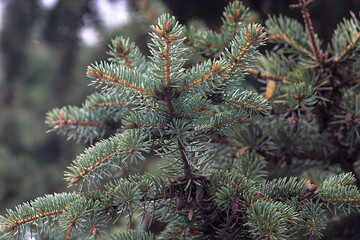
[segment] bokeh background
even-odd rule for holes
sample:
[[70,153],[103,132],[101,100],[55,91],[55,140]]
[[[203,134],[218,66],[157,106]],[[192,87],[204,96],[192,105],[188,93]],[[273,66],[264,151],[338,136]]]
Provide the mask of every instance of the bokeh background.
[[[95,89],[87,86],[89,82],[85,75],[87,65],[96,61],[106,59],[107,43],[118,34],[132,38],[146,52],[147,29],[136,10],[139,0],[0,0],[0,214],[4,213],[6,208],[11,208],[20,203],[48,193],[66,191],[66,183],[63,179],[63,172],[70,163],[86,146],[82,143],[67,141],[64,137],[51,133],[46,134],[45,115],[51,108],[67,105],[80,105],[87,95]],[[315,0],[309,7],[315,30],[324,41],[322,46],[326,46],[336,25],[343,17],[350,18],[349,10],[359,16],[360,0]],[[214,29],[219,29],[221,22],[222,12],[229,0],[164,0],[169,10],[183,24],[194,18],[201,19]],[[297,0],[243,0],[244,4],[253,10],[259,22],[263,22],[268,14],[281,14],[302,20],[299,10],[289,10],[289,4],[297,3]]]

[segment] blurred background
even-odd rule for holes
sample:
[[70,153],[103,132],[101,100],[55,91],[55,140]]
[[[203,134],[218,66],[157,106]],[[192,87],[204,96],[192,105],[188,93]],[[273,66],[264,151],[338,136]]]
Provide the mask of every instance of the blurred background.
[[[46,134],[45,115],[50,109],[67,105],[81,105],[86,95],[94,91],[94,87],[87,87],[89,82],[85,75],[87,65],[96,61],[106,59],[107,44],[117,35],[123,35],[134,40],[147,55],[146,48],[148,26],[137,9],[142,4],[139,0],[0,0],[0,214],[4,213],[6,208],[12,208],[17,204],[48,193],[66,191],[66,183],[63,179],[63,172],[70,163],[85,147],[83,143],[68,141],[63,137],[52,133]],[[324,41],[322,47],[326,46],[336,25],[343,17],[350,18],[349,10],[358,15],[360,8],[360,0],[315,0],[309,7],[315,30]],[[222,12],[229,0],[169,0],[164,2],[169,10],[183,24],[194,18],[204,20],[212,29],[219,29],[221,22]],[[268,14],[281,14],[302,20],[298,10],[290,10],[288,6],[298,2],[295,0],[243,0],[244,4],[255,12],[259,22],[263,22]]]

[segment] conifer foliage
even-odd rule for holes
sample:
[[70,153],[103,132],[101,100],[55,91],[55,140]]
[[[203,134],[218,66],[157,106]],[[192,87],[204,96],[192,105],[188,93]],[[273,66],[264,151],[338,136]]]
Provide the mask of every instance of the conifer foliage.
[[[70,186],[79,186],[75,192],[51,194],[17,206],[1,217],[2,232],[23,239],[32,236],[38,239],[79,239],[84,238],[131,239],[290,239],[303,235],[310,239],[319,239],[327,221],[325,211],[359,212],[360,194],[354,183],[357,179],[355,172],[332,175],[316,185],[311,180],[295,176],[280,176],[275,179],[272,167],[275,158],[279,163],[284,154],[282,142],[301,138],[295,133],[313,134],[313,131],[299,125],[299,114],[311,114],[315,108],[317,119],[328,112],[326,93],[335,94],[336,89],[328,87],[323,75],[341,65],[341,69],[347,69],[346,61],[353,61],[351,67],[356,67],[360,24],[355,19],[344,21],[335,32],[330,56],[323,54],[318,47],[320,42],[314,33],[304,1],[299,0],[305,22],[305,30],[299,23],[282,16],[269,18],[267,25],[270,40],[283,44],[277,53],[270,52],[261,57],[257,50],[268,39],[264,27],[250,21],[249,10],[236,0],[224,9],[221,33],[209,30],[200,24],[185,27],[168,14],[161,14],[151,28],[150,57],[146,58],[129,39],[118,37],[109,44],[109,60],[93,63],[86,72],[94,85],[101,87],[101,91],[90,95],[81,107],[69,106],[49,111],[46,122],[50,129],[71,139],[83,140],[93,144],[74,160],[64,175]],[[350,83],[340,83],[347,86],[337,106],[342,109],[331,124],[345,126],[349,133],[339,140],[347,140],[353,148],[359,143],[358,122],[360,98]],[[108,224],[119,219],[127,219],[129,224],[135,219],[150,224],[156,220],[165,223],[165,229],[158,235],[138,230],[126,230],[110,233]],[[126,175],[127,168],[138,164],[155,154],[163,159],[162,172],[156,175],[148,173]],[[265,79],[270,79],[265,96],[245,87],[243,81],[249,73]],[[290,132],[283,133],[279,112],[290,112]],[[142,1],[142,10],[154,10],[159,2]],[[293,149],[291,160],[299,156],[304,141],[298,149]],[[234,150],[230,160],[224,150]],[[199,61],[195,66],[190,66],[190,58]],[[274,134],[270,136],[268,127],[272,124]],[[105,183],[104,177],[109,177],[110,181]],[[232,148],[225,148],[231,142]],[[277,95],[281,101],[275,101]]]

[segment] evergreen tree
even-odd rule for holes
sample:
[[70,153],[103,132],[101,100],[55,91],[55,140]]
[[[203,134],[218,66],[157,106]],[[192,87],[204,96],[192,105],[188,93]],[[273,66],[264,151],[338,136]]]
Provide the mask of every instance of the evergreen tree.
[[[358,45],[360,25],[356,18],[344,21],[335,32],[332,43],[325,52],[320,50],[320,42],[314,32],[305,1],[301,0],[295,7],[300,7],[304,18],[305,26],[285,17],[269,17],[266,29],[251,21],[250,11],[237,0],[225,7],[220,34],[208,29],[199,21],[185,28],[168,14],[162,14],[152,27],[149,59],[145,58],[129,39],[119,37],[111,41],[108,61],[97,62],[87,68],[87,74],[94,84],[102,87],[102,91],[90,95],[81,107],[69,106],[49,111],[46,122],[52,130],[73,139],[95,143],[76,158],[65,174],[70,186],[77,185],[80,189],[76,192],[50,194],[18,206],[1,217],[2,234],[16,235],[22,240],[32,235],[38,239],[75,239],[101,236],[106,239],[295,239],[304,235],[308,239],[320,239],[327,222],[327,214],[359,212],[360,194],[355,184],[358,178],[354,163],[359,157],[359,94],[356,90],[358,59]],[[109,233],[108,222],[120,219],[128,219],[128,225],[131,229],[133,219],[137,218],[150,225],[153,220],[166,223],[166,228],[157,235],[137,230],[126,230]],[[157,174],[144,173],[125,175],[128,168],[148,159],[149,153],[162,157],[162,171]],[[265,96],[245,86],[244,79],[249,73],[268,80]],[[312,180],[300,176],[311,173],[306,169],[323,167],[326,159],[326,178]],[[261,56],[257,49],[265,43],[267,38],[280,44],[275,50]],[[153,19],[151,14],[159,3],[142,1],[143,16]],[[353,172],[342,174],[335,164]],[[284,119],[284,115],[290,117],[290,125]],[[188,59],[198,63],[191,67]],[[316,124],[312,120],[313,113],[318,120]],[[104,184],[105,176],[112,178]]]

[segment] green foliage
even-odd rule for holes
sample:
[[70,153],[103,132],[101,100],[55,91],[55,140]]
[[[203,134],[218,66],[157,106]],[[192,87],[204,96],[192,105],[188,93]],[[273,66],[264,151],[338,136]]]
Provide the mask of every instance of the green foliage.
[[[203,26],[184,27],[169,14],[161,14],[151,28],[150,58],[145,58],[136,46],[127,39],[118,36],[109,46],[110,59],[91,65],[86,72],[93,84],[102,85],[101,92],[90,95],[81,107],[67,107],[51,111],[46,118],[50,129],[66,136],[92,142],[101,139],[87,149],[73,161],[65,175],[69,185],[79,185],[79,192],[49,195],[18,206],[0,218],[3,232],[24,237],[33,231],[52,237],[55,232],[64,238],[96,238],[100,235],[107,239],[264,239],[297,239],[302,235],[319,239],[326,224],[325,210],[344,212],[359,211],[360,193],[356,185],[356,173],[332,175],[319,185],[312,184],[311,180],[293,176],[297,165],[306,168],[305,161],[320,160],[328,156],[334,146],[327,145],[325,140],[335,132],[324,134],[316,133],[316,125],[307,114],[316,108],[318,117],[322,107],[327,108],[326,82],[330,77],[317,69],[327,69],[326,60],[317,47],[319,40],[312,31],[304,1],[300,1],[306,26],[285,17],[272,17],[266,22],[270,40],[282,44],[277,53],[271,52],[259,57],[258,47],[264,45],[266,34],[259,24],[249,22],[249,11],[237,0],[225,8],[221,33],[206,30]],[[108,234],[107,222],[127,219],[127,226],[132,228],[135,220],[151,225],[154,220],[164,223],[165,229],[156,236],[142,231],[127,230]],[[243,86],[246,74],[255,72],[258,77],[264,77],[281,82],[279,89],[266,97]],[[149,160],[151,155],[157,155],[164,163],[159,174],[126,174],[127,168]],[[358,104],[349,106],[345,97],[334,125],[349,121],[343,114],[358,115]],[[268,115],[285,110],[291,115],[290,125],[281,117]],[[154,12],[156,3],[152,1],[142,3],[141,10]],[[221,156],[220,148],[229,142],[231,146],[229,155]],[[196,66],[188,67],[188,54],[201,61]],[[341,145],[336,154],[353,153],[357,157],[355,150],[344,151],[345,145]],[[355,91],[349,90],[349,99],[358,99]],[[305,114],[305,122],[298,128],[300,114]],[[351,122],[350,130],[359,123],[357,118]],[[349,154],[345,160],[356,161]],[[227,165],[224,159],[228,156],[232,156]],[[258,68],[252,69],[257,63],[258,56],[260,60]],[[82,190],[85,183],[89,190]],[[272,66],[272,61],[280,61]],[[317,137],[315,142],[310,136]]]
[[297,178],[291,177],[293,178],[281,178],[273,180],[268,182],[264,182],[260,187],[260,190],[267,198],[279,200],[290,199],[293,197],[300,196],[304,195],[306,192],[306,187],[309,182],[306,180],[302,180],[304,179],[298,180]]
[[[354,48],[354,47],[359,39],[358,33],[360,29],[360,23],[354,19],[344,19],[342,23],[340,23],[336,29],[335,28],[331,43],[331,48],[330,45],[328,47],[334,50],[334,56],[335,60],[345,60],[344,57],[349,57],[347,56],[355,57],[356,60],[357,58],[352,54],[359,54],[358,49]],[[351,52],[345,56],[343,56],[343,52],[349,47],[347,46],[352,46]]]
[[307,42],[308,37],[306,32],[304,26],[296,20],[287,17],[282,15],[277,16],[271,16],[266,20],[265,24],[267,27],[267,31],[270,36],[270,40],[272,40],[276,43],[284,44],[284,48],[285,52],[295,53],[301,55],[308,53],[306,52],[311,52],[311,48]]
[[313,239],[318,239],[322,237],[321,231],[325,228],[326,223],[326,219],[324,215],[324,211],[325,212],[322,208],[322,204],[318,202],[315,203],[311,201],[306,203],[306,208],[301,213],[301,217],[303,220],[301,224],[300,223],[300,228],[306,229],[305,230],[307,235],[311,236],[308,238]]
[[291,238],[291,234],[293,230],[295,221],[299,220],[298,214],[290,207],[285,205],[280,202],[271,202],[255,201],[252,205],[249,211],[249,221],[247,224],[250,228],[250,233],[255,239],[274,238],[283,240]]
[[108,239],[111,240],[155,240],[156,238],[152,235],[148,233],[140,231],[137,231],[129,230],[127,231],[119,232],[111,235]]
[[243,154],[239,157],[235,159],[233,165],[234,171],[238,172],[244,176],[248,179],[252,179],[256,182],[261,182],[261,180],[265,180],[266,176],[267,176],[267,172],[262,169],[266,164],[264,160],[264,159],[259,158],[255,153],[246,153],[244,154]]

